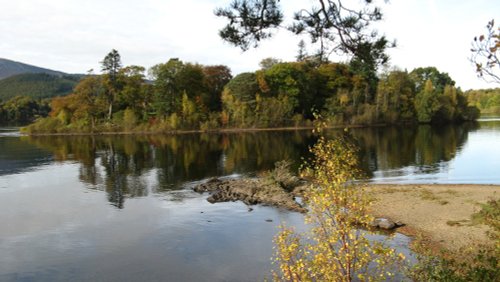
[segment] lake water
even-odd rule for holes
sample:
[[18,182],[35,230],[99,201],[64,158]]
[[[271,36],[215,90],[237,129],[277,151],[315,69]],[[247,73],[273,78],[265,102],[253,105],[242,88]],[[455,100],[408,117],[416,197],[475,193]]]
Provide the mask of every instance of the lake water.
[[[268,277],[271,268],[272,240],[282,222],[304,229],[301,215],[269,207],[257,206],[251,211],[241,202],[209,204],[205,196],[191,191],[192,186],[211,177],[230,177],[253,176],[272,167],[277,160],[288,159],[294,161],[296,168],[308,154],[308,146],[314,143],[316,137],[307,131],[216,134],[195,134],[172,136],[126,136],[110,137],[71,136],[35,137],[21,136],[13,130],[0,129],[0,281],[256,281]],[[363,172],[374,182],[409,183],[481,183],[500,184],[500,119],[486,118],[477,123],[433,128],[429,126],[410,127],[389,127],[354,129],[349,132],[358,140]],[[390,243],[407,253],[408,238],[398,235]],[[342,131],[331,131],[327,134],[332,137]]]

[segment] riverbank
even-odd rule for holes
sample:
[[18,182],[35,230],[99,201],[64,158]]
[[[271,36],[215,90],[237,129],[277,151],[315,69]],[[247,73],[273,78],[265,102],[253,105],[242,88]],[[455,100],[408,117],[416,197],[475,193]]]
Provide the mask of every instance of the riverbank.
[[[158,131],[160,130],[133,130],[129,131],[125,130],[109,131],[95,131],[91,132],[87,131],[81,132],[32,132],[26,129],[28,127],[21,127],[21,133],[32,136],[69,136],[114,135],[176,135],[200,133],[234,133],[255,132],[278,131],[284,131],[313,130],[314,126],[295,126],[271,127],[227,128],[208,129],[204,130],[200,129],[190,129],[168,130]],[[325,129],[363,128],[376,127],[383,127],[388,126],[391,124],[380,123],[376,124],[371,124],[367,125],[359,124],[351,124],[327,126]]]
[[[414,237],[421,236],[436,250],[441,249],[455,250],[475,244],[486,245],[491,244],[492,240],[488,236],[487,232],[492,231],[489,226],[472,221],[472,216],[481,209],[481,205],[491,200],[498,200],[500,195],[500,185],[480,185],[430,184],[423,185],[411,184],[402,185],[392,184],[372,184],[367,186],[366,190],[374,200],[370,211],[374,217],[388,219],[392,222],[402,223],[404,226],[397,228],[398,232]],[[295,201],[295,197],[301,197],[307,185],[304,181],[287,173],[285,169],[275,169],[272,173],[258,179],[232,179],[226,180],[212,179],[195,187],[195,191],[200,193],[209,192],[207,200],[211,203],[233,201],[242,201],[248,205],[261,204],[274,206],[292,211],[307,212],[307,205],[303,206]],[[395,227],[390,227],[385,229],[391,229]]]
[[473,224],[470,217],[480,210],[480,204],[484,204],[489,200],[500,198],[500,185],[467,185],[445,184],[415,184],[401,185],[377,184],[368,186],[367,190],[372,194],[375,200],[372,209],[374,216],[385,217],[403,222],[405,226],[399,228],[398,232],[411,236],[421,235],[428,240],[433,248],[455,250],[476,244],[492,244],[491,239],[487,237],[488,226],[481,224]]

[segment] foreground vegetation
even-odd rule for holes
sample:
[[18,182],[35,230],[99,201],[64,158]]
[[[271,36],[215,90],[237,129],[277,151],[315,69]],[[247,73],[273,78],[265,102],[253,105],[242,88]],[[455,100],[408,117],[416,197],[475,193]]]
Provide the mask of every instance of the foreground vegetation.
[[416,251],[418,255],[418,263],[411,270],[410,277],[417,281],[498,281],[500,278],[500,231],[499,226],[500,218],[499,199],[493,199],[481,205],[481,209],[478,212],[473,214],[470,219],[474,225],[480,224],[484,224],[490,227],[490,231],[487,233],[490,239],[494,243],[488,244],[481,244],[473,242],[467,247],[463,247],[457,250],[452,250],[442,249],[439,254],[429,251],[428,245],[417,240],[416,247]]
[[[405,257],[381,242],[376,242],[366,239],[372,234],[369,223],[373,220],[372,211],[372,203],[365,188],[352,182],[359,177],[355,145],[346,138],[325,139],[322,136],[311,150],[313,157],[302,171],[304,176],[312,180],[312,184],[304,193],[304,200],[309,211],[306,215],[306,223],[310,223],[311,229],[307,234],[298,234],[292,228],[284,227],[276,237],[276,253],[275,260],[281,271],[273,274],[276,281],[385,281],[393,279],[419,281],[497,281],[500,277],[500,262],[497,256],[500,252],[498,199],[492,199],[480,205],[480,210],[470,215],[469,222],[473,225],[483,224],[489,227],[487,243],[471,242],[455,249],[441,248],[444,244],[437,242],[411,221],[405,222],[417,239],[413,244],[416,258],[415,262],[405,261]],[[441,196],[429,190],[397,186],[379,189],[384,195],[388,193],[403,192],[405,200],[400,201],[407,207],[420,201],[429,201],[436,205],[446,206],[451,203],[441,200]],[[458,194],[471,195],[461,189],[453,190],[449,187],[438,187],[451,197],[457,197],[460,203],[465,199]],[[440,224],[437,219],[420,214],[420,210],[410,207],[417,218],[424,218],[427,225]],[[490,190],[495,187],[483,187],[486,194],[497,195]],[[395,214],[405,214],[404,208],[399,207]],[[408,193],[416,193],[420,200],[409,197]],[[448,216],[437,211],[439,218]],[[389,199],[389,203],[394,203],[394,199]],[[434,208],[431,213],[437,213]],[[449,235],[454,230],[448,230]],[[455,228],[451,225],[447,228]]]
[[281,273],[274,273],[275,281],[384,281],[394,276],[398,265],[405,257],[401,254],[396,254],[395,250],[380,242],[368,239],[373,233],[369,228],[374,219],[369,213],[370,200],[364,188],[351,182],[359,177],[358,162],[355,148],[350,140],[345,138],[327,139],[321,136],[311,151],[313,158],[303,170],[303,175],[311,179],[312,183],[305,193],[305,201],[309,211],[306,215],[306,223],[310,224],[311,228],[310,232],[304,235],[296,233],[293,229],[286,227],[276,236],[276,262],[279,266]]

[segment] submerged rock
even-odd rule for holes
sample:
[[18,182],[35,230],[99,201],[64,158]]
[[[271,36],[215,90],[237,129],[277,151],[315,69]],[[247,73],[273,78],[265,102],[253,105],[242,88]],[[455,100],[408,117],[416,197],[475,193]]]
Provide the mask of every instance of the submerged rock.
[[296,202],[292,193],[290,193],[278,183],[266,181],[263,179],[237,179],[221,180],[217,178],[213,178],[204,183],[200,184],[194,187],[194,191],[200,193],[207,192],[211,194],[206,200],[211,203],[234,201],[241,201],[248,205],[263,204],[287,209],[293,211],[304,213],[306,209]]

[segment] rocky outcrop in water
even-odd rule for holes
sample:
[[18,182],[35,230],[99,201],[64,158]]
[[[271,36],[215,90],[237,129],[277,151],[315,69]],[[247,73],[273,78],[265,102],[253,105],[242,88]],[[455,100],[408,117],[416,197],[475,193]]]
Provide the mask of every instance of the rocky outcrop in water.
[[[213,178],[204,183],[198,185],[194,187],[194,191],[201,193],[209,193],[208,202],[212,203],[234,201],[241,201],[248,205],[262,204],[282,208],[289,210],[304,213],[308,210],[296,201],[296,197],[302,196],[307,186],[307,182],[286,172],[282,167],[286,167],[277,165],[277,169],[259,178],[223,179]],[[398,221],[395,222],[386,218],[375,218],[371,224],[371,227],[384,230],[392,230],[405,224]],[[253,209],[249,207],[249,212]]]
[[211,203],[234,201],[241,201],[248,205],[263,204],[282,208],[303,213],[307,211],[304,207],[295,200],[296,192],[301,189],[298,177],[295,182],[290,181],[285,185],[279,182],[269,180],[265,178],[261,179],[234,179],[222,180],[217,178],[213,178],[202,184],[195,186],[193,190],[200,193],[207,192],[211,195],[206,199]]

